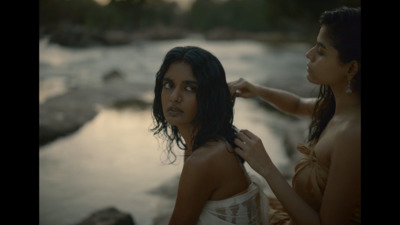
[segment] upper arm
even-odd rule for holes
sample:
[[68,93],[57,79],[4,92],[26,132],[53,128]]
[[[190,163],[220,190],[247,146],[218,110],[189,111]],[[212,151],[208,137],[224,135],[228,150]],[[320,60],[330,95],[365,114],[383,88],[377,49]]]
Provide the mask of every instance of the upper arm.
[[360,204],[361,198],[361,139],[360,128],[352,128],[338,136],[331,158],[331,164],[327,184],[321,206],[321,217],[323,224],[347,224],[353,213],[356,206]]
[[205,160],[198,159],[194,158],[188,158],[185,163],[181,174],[179,183],[177,196],[174,209],[170,220],[169,225],[177,225],[186,224],[184,225],[196,224],[199,216],[206,202],[209,198],[213,191],[215,187],[214,183],[210,177],[212,177],[210,172],[211,170],[207,164]]
[[294,114],[298,115],[303,116],[311,117],[313,113],[317,99],[315,98],[300,98],[297,105],[296,110]]

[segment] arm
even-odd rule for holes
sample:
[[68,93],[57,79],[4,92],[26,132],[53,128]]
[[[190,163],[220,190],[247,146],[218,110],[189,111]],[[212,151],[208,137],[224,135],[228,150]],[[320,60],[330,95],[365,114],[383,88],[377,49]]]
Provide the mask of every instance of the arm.
[[168,225],[195,225],[202,210],[204,205],[208,199],[214,189],[214,182],[210,179],[211,175],[207,165],[204,160],[198,159],[194,157],[189,157],[185,162],[181,175],[179,183],[177,196],[174,209],[170,220]]
[[251,132],[246,130],[242,131],[238,134],[238,138],[234,143],[240,147],[234,150],[246,160],[253,169],[265,178],[272,190],[289,214],[294,223],[298,225],[323,224],[347,224],[357,204],[360,204],[361,194],[361,154],[360,135],[359,128],[347,129],[336,137],[336,142],[331,159],[330,171],[326,187],[322,201],[320,213],[313,210],[289,185],[272,162],[265,150],[261,140]]
[[[239,139],[235,139],[235,144],[240,148],[235,148],[235,152],[238,154],[248,162],[250,166],[266,180],[271,189],[289,214],[292,220],[298,225],[317,225],[321,224],[319,214],[310,207],[291,187],[276,167],[272,162],[269,156],[266,152],[260,138],[259,138],[248,130],[244,130],[237,134]],[[242,143],[246,141],[246,144]]]
[[303,98],[296,95],[292,93],[282,90],[273,88],[265,87],[258,85],[253,84],[241,78],[239,80],[228,83],[230,89],[231,95],[235,97],[251,98],[258,96],[262,98],[263,100],[268,102],[281,111],[292,114],[302,116],[307,116],[311,117],[316,102],[316,98]]

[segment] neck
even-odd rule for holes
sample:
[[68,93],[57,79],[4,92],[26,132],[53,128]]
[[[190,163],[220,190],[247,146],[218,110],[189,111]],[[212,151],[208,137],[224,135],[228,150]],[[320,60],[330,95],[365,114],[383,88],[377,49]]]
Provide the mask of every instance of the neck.
[[[186,152],[185,155],[190,154],[192,151],[193,136],[193,132],[191,131],[194,130],[190,127],[185,127],[179,126],[181,127],[178,127],[179,132],[184,140],[186,145],[187,150],[184,152]],[[185,158],[186,160],[186,155]]]
[[355,109],[359,109],[361,104],[360,96],[359,92],[346,93],[345,91],[335,92],[333,89],[334,93],[336,105],[335,110],[335,115],[339,115],[350,111],[354,111]]

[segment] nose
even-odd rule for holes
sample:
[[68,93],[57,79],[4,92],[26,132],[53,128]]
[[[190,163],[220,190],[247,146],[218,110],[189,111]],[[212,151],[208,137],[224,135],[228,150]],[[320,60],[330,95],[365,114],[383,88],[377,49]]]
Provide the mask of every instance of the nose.
[[305,54],[306,58],[311,59],[311,54],[312,48],[308,50]]
[[179,88],[175,88],[172,92],[170,96],[170,101],[173,102],[180,102],[182,101],[181,90],[180,92]]
[[306,58],[307,58],[311,61],[312,61],[313,53],[313,51],[315,47],[313,47],[309,49],[305,54]]

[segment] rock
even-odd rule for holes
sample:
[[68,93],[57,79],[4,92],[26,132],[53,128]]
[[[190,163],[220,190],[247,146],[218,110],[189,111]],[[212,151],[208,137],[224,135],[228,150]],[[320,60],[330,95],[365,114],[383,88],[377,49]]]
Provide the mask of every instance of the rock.
[[143,29],[136,29],[127,31],[120,29],[99,29],[89,28],[86,26],[80,24],[76,24],[68,22],[64,22],[53,26],[41,26],[39,30],[39,37],[49,37],[49,41],[63,46],[78,48],[83,48],[97,46],[116,46],[127,45],[136,41],[151,40],[157,40],[180,39],[185,37],[189,34],[187,30],[177,27],[169,27],[159,26]]
[[99,33],[93,30],[90,30],[81,25],[67,23],[63,23],[54,28],[50,31],[49,40],[50,42],[59,44],[63,46],[76,47],[88,47],[103,44],[103,42]]
[[125,45],[131,43],[133,40],[132,35],[129,34],[129,33],[119,30],[106,30],[101,37],[102,43],[105,45],[112,46],[121,45]]
[[92,87],[80,88],[69,91],[67,93],[50,98],[39,106],[39,146],[42,146],[50,142],[55,140],[59,137],[68,135],[76,131],[87,122],[94,118],[97,114],[100,107],[115,107],[119,108],[134,107],[142,109],[152,106],[150,102],[145,101],[145,94],[154,89],[148,85],[131,83],[121,80],[114,80],[114,82],[108,82],[104,85],[100,87]]
[[97,113],[97,111],[95,107],[93,98],[86,92],[82,90],[75,90],[77,91],[70,92],[63,95],[57,96],[47,101],[39,107],[39,146],[49,143],[59,137],[67,135],[76,131],[85,123],[94,118]]
[[78,223],[75,225],[135,225],[134,219],[133,218],[130,214],[122,212],[117,209],[113,207],[107,207],[109,208],[102,209],[91,214],[89,217]]
[[123,75],[122,74],[119,70],[115,69],[114,69],[110,71],[103,76],[103,81],[107,82],[118,79],[123,79]]

